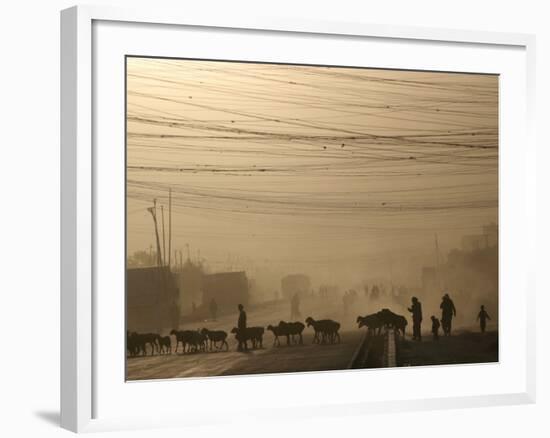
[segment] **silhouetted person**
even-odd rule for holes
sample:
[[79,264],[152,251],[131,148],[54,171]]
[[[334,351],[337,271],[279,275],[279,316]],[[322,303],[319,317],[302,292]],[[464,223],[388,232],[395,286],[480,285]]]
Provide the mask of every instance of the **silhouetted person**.
[[370,298],[373,300],[378,300],[379,298],[379,289],[377,285],[374,285],[371,290],[371,294]]
[[348,291],[346,291],[343,296],[342,298],[343,304],[343,309],[344,315],[347,315],[348,313],[348,309],[350,297],[348,293]]
[[215,321],[217,317],[218,306],[214,298],[212,298],[212,299],[209,306],[212,319]]
[[192,314],[194,315],[196,312],[196,305],[194,301],[192,303]]
[[450,298],[448,294],[444,294],[440,307],[442,311],[442,315],[441,322],[444,334],[448,337],[451,333],[452,319],[456,315],[456,309],[453,302]]
[[245,336],[247,325],[247,316],[243,304],[238,304],[239,315],[237,324],[238,332],[238,350],[240,351],[247,349],[247,342]]
[[300,305],[300,298],[298,293],[296,293],[292,296],[291,301],[291,312],[290,319],[300,318],[301,316],[299,307]]
[[486,320],[490,320],[491,319],[488,314],[485,310],[483,305],[481,305],[480,312],[478,313],[477,320],[479,320],[480,324],[480,328],[482,333],[485,333],[486,325]]
[[413,325],[413,340],[421,341],[421,333],[422,311],[421,304],[416,297],[412,297],[412,306],[407,310],[412,313]]
[[431,317],[432,323],[432,328],[433,340],[439,340],[439,334],[440,322],[436,317],[432,315]]

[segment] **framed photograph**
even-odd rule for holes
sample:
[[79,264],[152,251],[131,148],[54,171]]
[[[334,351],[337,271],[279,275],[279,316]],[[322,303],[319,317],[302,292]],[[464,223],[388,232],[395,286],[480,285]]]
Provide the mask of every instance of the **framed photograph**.
[[77,6],[61,12],[62,194],[61,425],[73,432],[201,424],[228,421],[236,415],[269,419],[285,413],[304,417],[534,402],[535,393],[533,289],[530,256],[534,241],[535,146],[532,138],[534,37],[525,35],[252,17],[238,19],[173,12],[141,11]]

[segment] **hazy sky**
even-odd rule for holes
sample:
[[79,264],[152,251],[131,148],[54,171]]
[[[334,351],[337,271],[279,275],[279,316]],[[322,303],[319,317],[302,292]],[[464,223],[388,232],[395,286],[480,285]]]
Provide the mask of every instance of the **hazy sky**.
[[128,252],[147,248],[155,242],[152,218],[147,211],[155,197],[159,205],[164,204],[167,224],[168,189],[172,187],[172,248],[184,250],[187,242],[195,258],[198,249],[213,271],[225,269],[230,265],[282,271],[323,273],[337,265],[350,270],[373,263],[393,252],[398,259],[433,250],[435,232],[443,250],[460,245],[461,235],[479,233],[481,225],[498,221],[498,76],[201,61],[127,58],[127,135]]

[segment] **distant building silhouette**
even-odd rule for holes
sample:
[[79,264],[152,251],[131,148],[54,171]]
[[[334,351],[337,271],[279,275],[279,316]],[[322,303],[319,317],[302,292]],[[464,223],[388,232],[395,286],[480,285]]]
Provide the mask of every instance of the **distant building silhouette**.
[[158,331],[159,329],[176,327],[179,320],[179,291],[169,268],[146,267],[144,268],[133,268],[127,269],[126,274],[127,318],[127,329],[133,331]]
[[225,272],[203,275],[202,282],[202,305],[207,306],[214,299],[217,304],[217,309],[219,314],[229,311],[233,311],[238,304],[248,305],[249,301],[249,282],[245,271],[239,272]]

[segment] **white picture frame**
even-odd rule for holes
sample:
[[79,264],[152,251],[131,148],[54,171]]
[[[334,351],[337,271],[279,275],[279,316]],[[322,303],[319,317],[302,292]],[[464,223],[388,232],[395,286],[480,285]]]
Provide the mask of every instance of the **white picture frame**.
[[[110,379],[120,379],[120,373],[105,377],[105,354],[96,354],[104,345],[102,331],[98,327],[114,316],[104,314],[104,300],[97,301],[98,287],[112,280],[100,269],[101,235],[105,233],[101,220],[102,184],[120,181],[104,167],[94,148],[103,131],[111,129],[104,125],[100,133],[95,125],[102,117],[98,109],[103,104],[96,92],[105,63],[100,52],[106,46],[97,25],[105,22],[114,54],[124,53],[123,40],[117,32],[139,32],[138,26],[148,26],[151,32],[184,29],[206,33],[231,29],[248,40],[268,31],[273,39],[290,37],[295,38],[339,37],[355,41],[366,39],[414,47],[451,45],[466,50],[479,48],[515,54],[509,60],[520,59],[521,63],[508,62],[512,76],[525,81],[512,99],[503,103],[520,102],[520,119],[513,121],[518,130],[509,134],[518,142],[501,167],[500,199],[509,200],[508,207],[500,212],[501,217],[510,217],[508,232],[505,227],[500,238],[510,242],[507,248],[532,250],[535,242],[535,145],[533,132],[535,39],[532,35],[377,25],[361,23],[320,22],[294,18],[248,17],[232,18],[194,15],[192,11],[134,10],[79,5],[61,12],[61,426],[75,432],[174,426],[207,423],[209,416],[198,408],[192,420],[176,409],[168,412],[161,406],[149,416],[131,415],[127,412],[100,414]],[[519,254],[504,254],[503,263],[508,266],[518,260],[518,269],[509,283],[519,290],[521,321],[517,335],[517,364],[510,389],[477,393],[458,390],[448,395],[444,390],[421,394],[413,389],[402,396],[363,398],[342,393],[336,403],[315,399],[302,405],[299,413],[292,411],[293,416],[360,414],[371,412],[395,412],[416,409],[431,409],[529,403],[535,401],[535,323],[533,275],[534,264]],[[255,386],[266,384],[291,387],[300,380],[312,385],[323,374],[314,376],[292,375],[269,382],[273,377],[243,377],[191,380],[186,389],[197,392],[200,385],[208,392],[216,384],[225,391],[234,391],[242,385],[246,394],[252,378]],[[131,398],[140,393],[159,394],[170,390],[168,385],[184,385],[180,382],[126,383],[118,380],[119,385],[131,386]],[[239,409],[260,418],[278,415],[252,402],[243,400]],[[337,385],[352,385],[359,374],[334,373],[324,379],[341,379]],[[418,375],[423,376],[454,372],[420,368]],[[124,352],[110,361],[117,370],[124,364]],[[234,411],[223,412],[217,407],[220,421],[229,420]],[[513,194],[507,182],[510,178],[521,182]],[[121,403],[122,394],[113,389],[113,403]],[[522,226],[522,240],[514,237],[513,228]],[[519,159],[524,164],[512,172],[509,165]],[[400,380],[400,370],[394,369],[389,379]],[[143,53],[157,50],[153,39]],[[132,41],[145,47],[144,43],[133,33]],[[438,60],[431,59],[428,65],[437,70]],[[498,366],[504,367],[510,355],[505,355]],[[118,351],[118,344],[106,348],[106,352]],[[127,25],[133,29],[114,29]],[[115,94],[115,99],[123,99],[123,95]],[[470,365],[468,373],[477,372]],[[102,66],[94,65],[99,58]],[[500,73],[497,66],[492,73]],[[508,324],[503,316],[501,324]]]

